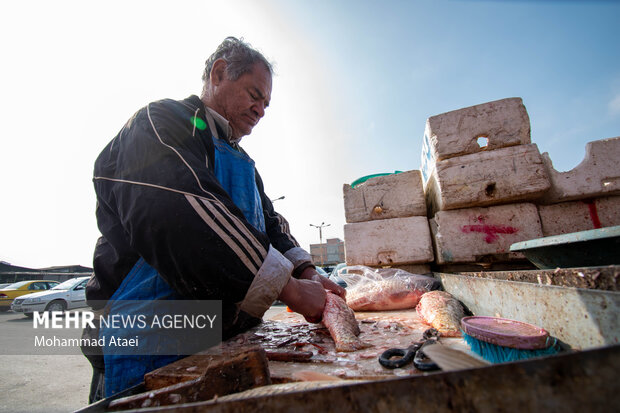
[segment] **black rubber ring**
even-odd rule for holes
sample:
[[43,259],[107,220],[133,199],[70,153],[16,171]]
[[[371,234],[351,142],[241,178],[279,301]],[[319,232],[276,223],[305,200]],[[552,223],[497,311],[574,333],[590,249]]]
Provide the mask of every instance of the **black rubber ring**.
[[387,368],[393,369],[402,367],[411,362],[414,353],[413,353],[408,349],[401,349],[395,348],[386,350],[379,358],[379,363],[383,366]]

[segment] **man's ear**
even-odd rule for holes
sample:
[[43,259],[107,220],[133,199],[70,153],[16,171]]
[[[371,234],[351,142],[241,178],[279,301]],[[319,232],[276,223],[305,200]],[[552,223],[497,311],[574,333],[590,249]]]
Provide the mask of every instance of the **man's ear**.
[[224,80],[226,76],[225,71],[227,64],[225,60],[220,58],[215,61],[212,67],[210,75],[210,81],[212,85],[217,86]]

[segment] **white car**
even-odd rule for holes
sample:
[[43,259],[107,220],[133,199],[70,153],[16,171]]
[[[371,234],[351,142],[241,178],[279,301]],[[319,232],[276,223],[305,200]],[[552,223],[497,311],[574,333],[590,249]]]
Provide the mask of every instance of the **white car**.
[[85,288],[90,276],[70,279],[54,287],[49,290],[16,298],[11,305],[11,309],[15,312],[21,312],[27,316],[32,317],[34,311],[42,312],[47,311],[63,311],[87,306],[85,295]]

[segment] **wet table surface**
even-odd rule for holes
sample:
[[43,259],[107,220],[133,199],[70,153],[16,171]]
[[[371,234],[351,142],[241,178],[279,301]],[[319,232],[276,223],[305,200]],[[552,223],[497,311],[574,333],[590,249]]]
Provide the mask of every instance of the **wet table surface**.
[[[388,349],[396,347],[405,348],[421,339],[424,331],[431,327],[422,322],[414,309],[377,312],[355,312],[361,331],[359,338],[372,346],[355,352],[337,352],[327,329],[321,324],[308,323],[298,314],[284,311],[268,313],[263,323],[245,333],[228,340],[225,347],[233,346],[260,345],[267,351],[290,352],[312,352],[312,357],[304,362],[269,361],[269,369],[274,382],[296,381],[298,372],[315,372],[343,379],[374,379],[423,374],[410,364],[400,369],[386,369],[378,363],[378,356]],[[443,338],[439,341],[445,345],[472,354],[462,338]]]

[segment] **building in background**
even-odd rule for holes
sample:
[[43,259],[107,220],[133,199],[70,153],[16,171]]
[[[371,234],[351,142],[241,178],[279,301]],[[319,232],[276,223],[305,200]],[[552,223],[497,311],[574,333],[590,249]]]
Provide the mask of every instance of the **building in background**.
[[328,238],[325,243],[319,244],[310,244],[310,252],[314,264],[321,266],[330,266],[345,262],[344,241],[338,238]]
[[0,261],[0,283],[12,283],[21,281],[37,279],[42,280],[53,280],[61,282],[76,277],[92,275],[94,269],[78,265],[64,266],[59,266],[37,269],[16,266],[4,261]]

